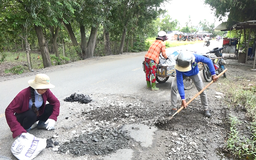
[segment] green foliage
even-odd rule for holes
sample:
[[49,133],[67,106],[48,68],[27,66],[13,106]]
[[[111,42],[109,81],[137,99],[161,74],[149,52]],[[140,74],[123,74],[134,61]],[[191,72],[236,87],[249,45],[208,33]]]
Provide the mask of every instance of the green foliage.
[[13,67],[10,69],[5,70],[5,73],[20,74],[22,74],[24,72],[25,68],[22,66],[21,65]]
[[[226,96],[228,101],[227,104],[231,107],[236,107],[236,110],[242,110],[246,111],[246,115],[248,119],[252,119],[252,123],[245,123],[241,121],[239,121],[237,117],[233,116],[230,117],[230,133],[229,133],[227,142],[226,147],[230,153],[237,157],[241,159],[255,159],[256,157],[256,120],[256,108],[255,110],[256,103],[256,99],[255,95],[256,91],[256,84],[252,85],[252,86],[248,84],[249,82],[242,77],[238,77],[236,80],[237,83],[230,83],[228,80],[222,84],[228,88],[227,92],[227,96]],[[240,127],[243,127],[247,129],[250,129],[252,137],[247,137],[242,133],[244,132],[239,132]],[[246,86],[251,86],[246,89],[248,87],[243,87]],[[253,76],[252,79],[254,79]]]
[[50,55],[52,65],[61,65],[66,63],[70,61],[70,58],[62,56],[58,57],[57,57],[54,55]]
[[[191,41],[165,41],[165,44],[166,48],[175,47],[185,45],[198,43],[202,43],[203,42]],[[155,38],[148,38],[145,42],[145,51],[147,51],[151,45],[155,40]]]
[[0,57],[1,55],[0,64],[5,61],[7,54],[6,53],[2,53],[1,52]]
[[256,120],[256,107],[255,109],[256,104],[256,100],[255,91],[248,90],[244,90],[243,89],[239,90],[235,90],[237,91],[234,93],[232,93],[232,101],[237,104],[245,107],[247,111],[249,116]]
[[133,44],[133,48],[131,48],[131,51],[134,52],[144,51],[145,49],[145,44],[146,46],[144,38],[141,38],[138,36],[137,35],[136,40]]
[[246,138],[240,135],[239,137],[238,124],[239,126],[240,122],[235,116],[231,116],[230,119],[230,132],[228,138],[226,147],[232,154],[241,159],[255,159],[256,157],[256,150],[255,146],[256,142],[255,136],[256,138],[256,124],[255,122],[251,123],[252,129],[251,129],[253,136],[253,138]]
[[190,33],[190,29],[187,25],[186,27],[183,27],[180,31],[184,33]]
[[169,16],[171,15],[163,15],[163,19],[160,20],[160,24],[159,22],[158,25],[160,29],[161,30],[166,31],[166,32],[175,30],[176,26],[177,27],[178,22],[175,18],[175,20],[171,20],[173,19]]
[[166,41],[165,44],[166,48],[167,48],[171,47],[171,43],[168,41]]
[[234,31],[228,31],[227,36],[229,38],[235,38],[239,37],[239,35],[238,31],[232,30]]
[[228,15],[228,21],[229,23],[236,22],[241,22],[249,20],[253,20],[256,19],[256,10],[255,5],[256,7],[256,1],[254,0],[238,0],[240,1],[234,0],[223,0],[219,1],[213,0],[205,0],[205,3],[210,5],[210,6],[216,10],[215,14],[220,20],[227,15]]
[[70,60],[68,60],[72,62],[80,60],[82,58],[77,54],[80,53],[81,53],[81,48],[78,46],[69,46],[71,47],[67,47],[65,53],[67,58],[68,57]]

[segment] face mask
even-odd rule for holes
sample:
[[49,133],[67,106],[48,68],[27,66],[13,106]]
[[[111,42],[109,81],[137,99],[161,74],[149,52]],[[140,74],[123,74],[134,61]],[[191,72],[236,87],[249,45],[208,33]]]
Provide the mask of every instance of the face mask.
[[36,89],[35,90],[35,91],[37,95],[42,95],[38,93]]

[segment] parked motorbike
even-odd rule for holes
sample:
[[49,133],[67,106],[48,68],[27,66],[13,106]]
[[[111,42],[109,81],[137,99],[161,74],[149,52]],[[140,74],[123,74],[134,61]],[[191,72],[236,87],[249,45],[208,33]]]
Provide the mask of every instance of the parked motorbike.
[[[167,60],[161,55],[160,54],[159,60],[159,64],[157,65],[156,74],[156,81],[161,84],[166,82],[169,78],[170,77],[175,77],[176,75],[176,71],[174,67],[176,63],[176,59],[179,53],[176,51],[175,51],[168,56],[168,60]],[[193,88],[194,84],[191,78],[189,77],[187,77],[183,79],[184,87],[185,90],[189,90],[189,89]],[[145,61],[143,61],[143,64],[142,62],[144,73],[145,71]]]
[[209,39],[205,39],[204,42],[204,46],[208,46],[206,47],[210,46],[210,40]]
[[[215,69],[216,75],[220,74],[224,69],[225,71],[225,66],[226,62],[223,58],[221,51],[222,50],[224,49],[222,48],[217,48],[219,47],[215,48],[211,51],[206,53],[206,55],[203,55],[211,59],[213,63]],[[203,75],[206,82],[210,82],[212,79],[211,73],[208,66],[209,65],[203,64]],[[224,78],[226,78],[226,73],[223,74]],[[214,55],[210,55],[209,53],[214,53]]]
[[[170,77],[175,77],[176,75],[176,71],[174,67],[176,63],[176,59],[179,53],[176,51],[167,57],[170,59],[166,60],[163,56],[160,55],[159,60],[160,60],[158,66],[157,64],[156,81],[159,83],[165,83],[169,78]],[[184,87],[185,90],[189,90],[189,89],[193,88],[194,84],[191,78],[189,77],[184,77],[183,81]]]

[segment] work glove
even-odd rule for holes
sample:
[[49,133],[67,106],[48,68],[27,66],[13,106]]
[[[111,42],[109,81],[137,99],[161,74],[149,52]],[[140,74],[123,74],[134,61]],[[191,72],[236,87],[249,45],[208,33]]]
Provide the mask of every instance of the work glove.
[[29,138],[33,137],[33,135],[27,132],[24,132],[17,138],[31,139]]
[[30,134],[28,132],[24,132],[22,133],[21,133],[19,137],[26,137],[26,135]]
[[54,127],[56,122],[54,122],[56,121],[52,119],[48,119],[45,123],[46,127],[47,130],[51,130],[56,129]]

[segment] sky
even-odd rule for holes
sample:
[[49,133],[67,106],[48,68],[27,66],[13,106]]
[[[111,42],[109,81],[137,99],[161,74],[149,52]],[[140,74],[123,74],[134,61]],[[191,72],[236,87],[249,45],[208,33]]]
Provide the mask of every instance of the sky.
[[189,19],[189,15],[194,26],[196,26],[198,25],[200,21],[204,21],[204,19],[211,24],[214,23],[215,25],[215,27],[222,23],[219,21],[218,20],[214,15],[214,11],[212,11],[210,6],[208,4],[204,4],[204,0],[170,0],[170,2],[166,2],[162,7],[163,8],[167,10],[168,10],[168,14],[170,15],[173,20],[176,19],[178,20],[182,27],[184,27],[187,21],[188,23]]

